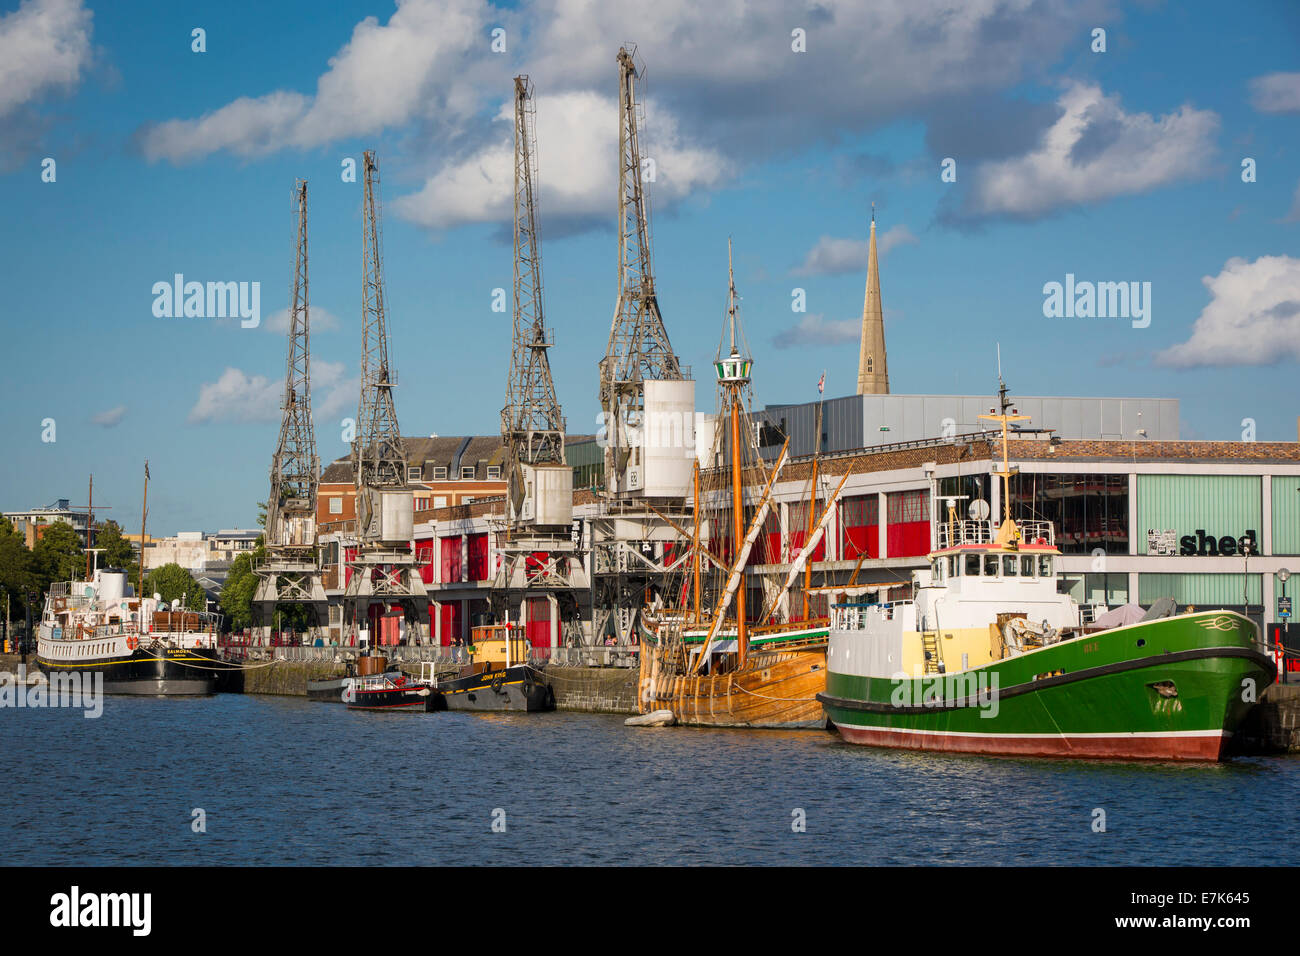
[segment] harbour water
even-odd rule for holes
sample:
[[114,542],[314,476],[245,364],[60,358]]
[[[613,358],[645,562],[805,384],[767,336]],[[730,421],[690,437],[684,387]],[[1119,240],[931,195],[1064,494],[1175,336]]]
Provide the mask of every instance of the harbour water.
[[362,713],[299,698],[225,695],[206,699],[108,699],[99,720],[72,709],[5,709],[0,714],[8,771],[0,830],[10,865],[184,864],[453,865],[508,864],[968,864],[1231,865],[1291,862],[1300,850],[1300,836],[1282,820],[1300,783],[1300,758],[1254,756],[1219,765],[1095,763],[917,754],[846,745],[831,733],[625,728],[622,717],[569,713],[500,715]]

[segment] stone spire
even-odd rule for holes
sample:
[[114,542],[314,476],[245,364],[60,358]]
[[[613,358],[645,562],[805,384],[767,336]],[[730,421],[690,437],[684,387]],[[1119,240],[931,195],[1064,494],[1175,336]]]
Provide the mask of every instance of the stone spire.
[[868,257],[868,269],[863,312],[857,394],[889,394],[889,385],[878,267],[875,220],[873,202]]

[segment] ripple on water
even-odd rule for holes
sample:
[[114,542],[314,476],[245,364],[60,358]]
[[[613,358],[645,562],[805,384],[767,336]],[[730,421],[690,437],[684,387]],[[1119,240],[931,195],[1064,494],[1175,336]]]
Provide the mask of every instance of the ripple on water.
[[[33,758],[6,788],[10,804],[30,812],[0,819],[0,838],[25,846],[24,864],[494,864],[531,862],[593,864],[1237,864],[1254,862],[1245,834],[1270,832],[1271,860],[1293,859],[1300,838],[1275,825],[1279,796],[1300,785],[1300,760],[1252,757],[1224,765],[1093,763],[924,754],[850,746],[828,733],[625,728],[618,716],[568,714],[369,714],[295,698],[225,695],[205,700],[108,699],[101,719],[87,721],[76,711],[8,710],[5,734]],[[205,810],[207,833],[191,831],[193,808]],[[491,830],[497,810],[504,811],[505,833]],[[1099,810],[1105,813],[1105,833],[1092,829]],[[801,813],[807,832],[794,832]]]

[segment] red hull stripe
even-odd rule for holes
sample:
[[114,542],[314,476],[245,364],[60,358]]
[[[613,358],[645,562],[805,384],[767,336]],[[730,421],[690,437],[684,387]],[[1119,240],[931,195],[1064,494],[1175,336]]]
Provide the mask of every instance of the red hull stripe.
[[836,723],[837,729],[846,740],[852,743],[884,747],[945,752],[1011,756],[1071,757],[1123,759],[1191,760],[1215,761],[1222,758],[1229,734],[1221,731],[1160,735],[990,735],[931,733],[866,727]]

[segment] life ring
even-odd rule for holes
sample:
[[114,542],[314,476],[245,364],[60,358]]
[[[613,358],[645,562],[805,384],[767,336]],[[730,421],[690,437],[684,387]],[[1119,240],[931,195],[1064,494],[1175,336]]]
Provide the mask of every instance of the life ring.
[[500,693],[504,682],[504,672],[498,672],[492,681],[491,686],[495,692]]
[[129,650],[135,650],[138,645],[138,640],[135,636],[131,636],[126,639],[126,645]]

